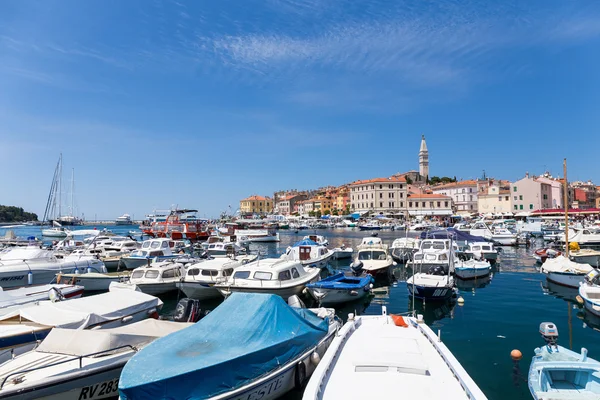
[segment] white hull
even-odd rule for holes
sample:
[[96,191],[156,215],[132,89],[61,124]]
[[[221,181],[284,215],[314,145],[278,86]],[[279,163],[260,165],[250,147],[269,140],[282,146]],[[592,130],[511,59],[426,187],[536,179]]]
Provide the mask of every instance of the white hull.
[[154,295],[154,296],[178,290],[177,285],[178,282],[172,281],[174,282],[152,283],[151,284],[145,283],[134,283],[142,292],[150,295]]
[[123,282],[129,278],[125,276],[108,276],[104,278],[94,277],[96,278],[89,278],[85,276],[87,274],[82,274],[75,277],[75,284],[79,285],[84,287],[86,291],[108,291],[111,283],[114,282]]
[[596,267],[600,266],[600,255],[583,255],[579,256],[571,256],[572,260],[578,263],[589,264]]
[[[29,286],[31,284],[47,284],[54,280],[56,274],[61,273],[78,273],[82,274],[88,271],[88,267],[94,270],[103,271],[104,265],[101,261],[97,260],[64,261],[60,262],[49,260],[27,260],[26,263],[22,262],[11,262],[0,263],[0,286],[3,288],[9,288]],[[31,272],[33,282],[29,282],[29,272]]]
[[248,237],[246,241],[251,242],[253,243],[258,242],[278,242],[280,241],[279,236],[279,234],[272,236],[266,236]]
[[329,261],[332,256],[332,252],[330,250],[326,255],[313,259],[301,261],[302,265],[307,266],[305,267],[325,268],[327,265]]
[[455,269],[455,275],[459,278],[464,280],[480,278],[488,276],[490,273],[491,267],[481,268],[467,268],[469,267],[464,268],[460,267]]
[[516,245],[517,241],[516,237],[510,236],[511,237],[493,235],[491,239],[501,245],[508,246],[512,246]]
[[301,294],[305,287],[306,282],[297,285],[284,288],[280,288],[272,287],[269,288],[265,287],[243,287],[239,286],[233,287],[233,286],[226,289],[219,288],[219,290],[223,296],[228,297],[232,292],[253,293],[268,293],[275,294],[280,296],[286,300],[293,295],[297,295]]
[[42,230],[42,236],[52,238],[65,238],[68,236],[67,232],[63,231],[46,230]]
[[223,297],[219,290],[215,288],[204,283],[196,282],[198,283],[190,282],[181,282],[176,285],[185,295],[186,297],[200,300],[204,300],[217,298],[221,298]]
[[585,278],[585,274],[564,273],[552,272],[547,272],[546,275],[548,281],[564,286],[574,288],[578,288]]

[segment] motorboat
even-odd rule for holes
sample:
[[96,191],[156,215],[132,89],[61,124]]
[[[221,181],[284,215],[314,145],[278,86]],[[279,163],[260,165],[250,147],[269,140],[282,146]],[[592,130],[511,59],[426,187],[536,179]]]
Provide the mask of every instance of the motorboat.
[[361,243],[357,248],[357,253],[351,268],[360,268],[374,277],[379,276],[385,276],[389,277],[391,273],[391,268],[393,264],[393,260],[389,253],[388,245],[383,244],[382,238],[372,237],[363,238]]
[[592,249],[580,249],[576,250],[569,250],[569,258],[573,261],[580,263],[589,264],[595,267],[600,267],[600,251]]
[[541,248],[534,251],[533,256],[536,260],[539,263],[543,263],[549,258],[554,258],[563,254],[560,250],[555,249],[551,247],[543,247],[545,248]]
[[170,399],[247,399],[258,396],[263,400],[279,398],[294,388],[301,389],[316,368],[317,360],[324,355],[340,326],[332,309],[309,309],[293,308],[276,295],[248,293],[234,293],[213,311],[193,326],[158,339],[141,350],[131,358],[124,368],[119,381],[119,395],[122,400],[163,398],[167,392]]
[[225,282],[213,285],[226,297],[235,292],[273,293],[281,296],[286,299],[290,296],[300,294],[304,289],[306,284],[319,280],[320,276],[320,269],[312,267],[305,266],[299,261],[295,261],[278,258],[268,258],[255,261],[239,267],[233,273]]
[[339,260],[337,259],[342,259],[351,258],[354,252],[353,248],[349,247],[347,247],[343,244],[339,247],[337,247],[331,250],[333,254],[332,255],[332,259]]
[[56,283],[69,283],[78,285],[82,287],[87,291],[108,291],[112,282],[116,282],[123,283],[128,281],[131,274],[131,271],[122,271],[118,272],[109,272],[105,273],[89,272],[82,274],[56,274]]
[[594,269],[585,276],[584,280],[579,287],[579,295],[583,301],[585,309],[596,316],[600,316],[600,270]]
[[450,239],[423,239],[420,244],[420,247],[418,251],[414,253],[413,260],[408,262],[407,265],[412,267],[413,271],[419,270],[419,272],[433,272],[434,270],[438,270],[445,274],[451,273],[451,265],[454,260],[456,260],[456,243]]
[[326,246],[329,244],[328,239],[321,235],[312,234],[303,237],[303,240],[310,240],[322,246]]
[[57,284],[36,285],[11,289],[4,289],[0,288],[0,316],[14,311],[18,309],[24,308],[28,305],[32,305],[36,302],[47,300],[52,298],[61,300],[68,299],[73,299],[81,297],[84,291],[84,287],[72,284],[65,284],[55,283]]
[[50,399],[92,399],[118,396],[118,385],[121,372],[128,360],[152,341],[189,327],[194,324],[150,319],[145,319],[128,325],[99,330],[87,330],[54,328],[36,349],[8,361],[0,367],[0,397],[15,399],[39,398]]
[[492,230],[484,221],[480,221],[472,224],[469,232],[471,235],[485,238],[486,240],[490,240],[500,245],[507,246],[513,246],[517,244],[517,234],[512,232],[506,228],[500,227],[494,227]]
[[239,238],[246,238],[243,240],[249,243],[258,242],[280,242],[279,233],[273,228],[269,228],[267,229],[235,229],[235,236]]
[[129,255],[121,257],[122,264],[128,269],[134,269],[148,264],[149,260],[155,259],[161,261],[174,258],[177,256],[173,252],[176,243],[172,240],[167,238],[153,239],[145,240],[139,250],[132,251]]
[[464,253],[471,258],[488,261],[491,264],[495,264],[498,258],[498,251],[494,248],[493,243],[487,242],[468,242],[468,249],[466,249]]
[[97,295],[61,302],[41,301],[27,307],[15,310],[0,317],[0,364],[15,355],[21,354],[34,348],[39,340],[45,338],[52,329],[56,327],[74,329],[107,329],[139,321],[152,316],[156,316],[163,304],[160,299],[137,291],[120,289]]
[[322,268],[326,267],[333,254],[333,252],[322,245],[320,245],[313,241],[308,239],[304,239],[287,248],[285,254],[281,255],[282,259],[297,261],[303,264],[301,265],[312,267]]
[[202,261],[188,266],[185,277],[176,286],[189,298],[204,300],[214,298],[222,298],[221,292],[213,286],[217,283],[226,281],[233,273],[237,268],[257,260],[257,255],[243,255],[232,258],[216,258]]
[[587,349],[582,347],[580,354],[557,344],[558,330],[555,324],[551,322],[543,322],[540,326],[539,330],[545,342],[544,346],[535,349],[528,375],[528,386],[532,395],[535,400],[567,400],[574,399],[591,400],[600,398],[600,362],[589,357]]
[[467,260],[456,261],[454,267],[454,272],[457,277],[463,280],[477,279],[485,277],[489,275],[491,270],[491,263],[485,260],[479,260],[471,259]]
[[61,226],[53,226],[55,227],[45,228],[47,229],[42,229],[42,236],[50,238],[65,238],[72,235],[72,231],[68,229]]
[[349,227],[353,228],[357,226],[357,223],[354,221],[349,220],[345,219],[341,221],[344,223],[345,227]]
[[[574,235],[569,234],[569,242],[575,242],[581,245],[600,245],[600,228],[591,228],[575,229]],[[564,243],[565,239],[563,234],[558,240]]]
[[358,226],[361,231],[381,230],[382,229],[379,223],[375,221],[371,221],[364,224],[362,224]]
[[442,341],[423,321],[422,315],[417,318],[397,315],[388,315],[386,306],[382,306],[382,315],[356,316],[350,314],[348,321],[340,330],[319,363],[304,391],[303,400],[374,399],[422,398],[429,399],[486,400],[485,395]]
[[209,237],[209,233],[205,228],[204,223],[200,220],[190,215],[198,211],[196,210],[184,209],[171,210],[166,218],[156,218],[146,226],[142,228],[145,235],[155,238],[170,238],[174,240],[187,239],[195,241],[200,241],[205,240]]
[[90,271],[107,272],[103,262],[91,256],[70,257],[59,259],[52,250],[42,249],[35,245],[31,245],[24,247],[15,247],[7,249],[0,253],[0,284],[4,289],[39,284],[46,284],[52,281],[57,273],[84,273]]
[[124,214],[121,216],[116,218],[115,221],[115,225],[132,225],[133,223],[131,216],[128,214]]
[[143,292],[152,295],[158,295],[178,290],[177,285],[185,274],[185,267],[183,263],[177,262],[174,260],[157,261],[153,262],[146,266],[139,267],[133,270],[130,276],[128,284],[133,285]]
[[360,299],[370,294],[374,280],[370,275],[354,276],[351,274],[346,274],[341,272],[314,283],[307,284],[306,287],[313,298],[318,301],[320,305],[331,305],[344,303]]
[[221,242],[210,243],[205,250],[210,257],[226,257],[232,255],[243,253],[247,250],[239,244],[235,242],[225,242],[221,241]]
[[583,264],[577,263],[563,256],[558,256],[554,258],[548,258],[541,266],[540,271],[546,275],[547,280],[564,286],[577,288],[583,281],[586,275],[593,270],[593,267],[588,264]]
[[406,284],[409,296],[420,300],[437,301],[443,301],[452,297],[454,293],[454,281],[453,277],[447,274],[426,273],[418,272],[407,279]]
[[406,237],[395,239],[392,243],[390,249],[393,260],[398,263],[405,263],[409,261],[413,260],[413,255],[419,250],[420,246],[420,239]]

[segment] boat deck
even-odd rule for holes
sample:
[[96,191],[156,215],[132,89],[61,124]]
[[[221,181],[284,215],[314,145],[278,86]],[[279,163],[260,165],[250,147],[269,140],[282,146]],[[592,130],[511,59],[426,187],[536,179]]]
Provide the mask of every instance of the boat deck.
[[368,398],[381,399],[399,396],[406,398],[416,397],[425,398],[466,399],[467,395],[444,361],[425,336],[412,326],[406,328],[395,326],[389,317],[384,316],[376,318],[365,318],[355,332],[348,338],[324,388],[323,398]]

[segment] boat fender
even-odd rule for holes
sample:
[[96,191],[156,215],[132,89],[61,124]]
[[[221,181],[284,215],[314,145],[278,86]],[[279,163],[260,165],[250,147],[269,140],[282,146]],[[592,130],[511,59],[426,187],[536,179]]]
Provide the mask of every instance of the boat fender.
[[307,380],[306,372],[306,368],[305,364],[301,360],[297,365],[294,379],[295,389],[300,391],[303,390]]
[[358,294],[359,293],[355,290],[351,290],[350,293],[351,296],[357,296]]
[[318,365],[321,359],[319,354],[317,353],[319,352],[314,351],[311,355],[310,359],[312,364],[316,366]]
[[31,270],[30,270],[27,275],[27,279],[28,285],[32,285],[33,283],[33,274]]

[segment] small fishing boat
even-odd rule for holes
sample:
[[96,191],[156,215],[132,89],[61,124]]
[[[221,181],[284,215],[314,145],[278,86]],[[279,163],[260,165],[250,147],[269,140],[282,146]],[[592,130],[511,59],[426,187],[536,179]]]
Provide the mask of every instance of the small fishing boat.
[[448,275],[442,275],[423,273],[416,273],[407,279],[406,283],[410,298],[413,296],[417,299],[432,301],[442,301],[450,298],[454,293],[454,280],[452,276]]
[[213,286],[217,283],[226,281],[228,277],[232,275],[237,268],[257,260],[257,255],[244,255],[233,258],[218,258],[202,261],[188,266],[185,277],[176,285],[188,298],[204,300],[214,298],[222,298],[221,292]]
[[535,354],[531,362],[528,377],[528,384],[531,394],[535,400],[568,400],[572,399],[591,400],[600,398],[600,362],[588,357],[587,349],[582,348],[581,353],[577,353],[557,344],[558,332],[556,325],[550,322],[545,322],[540,325],[539,331],[547,345],[535,349]]
[[466,255],[477,260],[483,260],[487,261],[491,264],[495,264],[498,258],[498,251],[494,247],[493,243],[487,242],[468,242],[468,249],[464,251]]
[[294,388],[302,388],[316,367],[317,362],[325,353],[340,325],[332,310],[323,308],[312,310],[293,308],[278,296],[266,294],[234,293],[213,311],[193,326],[158,339],[133,356],[124,368],[119,381],[119,393],[122,400],[165,398],[166,393],[172,399],[210,399],[219,400],[260,398],[266,400],[278,398]]
[[36,349],[8,361],[0,367],[0,398],[19,399],[39,398],[50,399],[98,399],[118,396],[118,384],[121,371],[129,359],[144,347],[156,339],[191,326],[193,323],[185,323],[147,319],[142,321],[110,329],[94,330],[66,329],[54,328]]
[[373,286],[374,279],[369,275],[357,276],[347,275],[343,273],[338,273],[314,283],[307,284],[306,287],[313,298],[318,301],[320,305],[330,305],[343,303],[357,300],[366,296],[370,293]]
[[572,261],[566,257],[562,256],[558,256],[554,258],[548,258],[541,266],[540,271],[545,274],[548,281],[565,286],[577,288],[583,281],[586,275],[594,269],[589,264],[580,264]]
[[419,250],[420,246],[420,240],[416,238],[407,238],[399,238],[394,240],[390,248],[391,254],[394,261],[398,263],[405,263],[413,259],[414,254]]
[[209,243],[205,251],[211,257],[226,257],[229,255],[241,254],[246,252],[246,249],[238,243],[234,242],[220,242]]
[[600,251],[592,249],[580,249],[576,250],[570,250],[569,254],[569,258],[574,261],[578,263],[582,263],[589,264],[595,267],[600,267]]
[[225,282],[213,285],[226,297],[235,292],[273,293],[279,295],[286,299],[291,296],[300,294],[304,289],[306,284],[319,280],[321,270],[318,268],[303,266],[299,261],[294,261],[277,258],[268,258],[255,261],[239,267],[233,273]]
[[456,261],[454,268],[454,272],[457,277],[464,280],[474,279],[481,278],[485,277],[489,275],[491,270],[491,264],[487,261],[482,261],[471,259],[470,260],[460,261]]
[[107,329],[142,320],[157,314],[163,304],[160,299],[137,291],[129,290],[111,290],[110,292],[71,300],[63,302],[40,301],[30,306],[13,311],[0,317],[0,364],[15,355],[28,351],[35,347],[38,341],[46,337],[53,327],[76,329]]
[[547,247],[543,248],[541,248],[534,251],[533,256],[536,260],[536,261],[540,263],[544,263],[548,258],[554,258],[562,255],[562,252],[553,248]]
[[579,287],[579,295],[582,299],[585,307],[589,312],[597,316],[600,316],[600,270],[594,269],[588,273],[585,277],[583,282]]
[[313,235],[308,235],[303,237],[303,240],[310,240],[318,244],[323,246],[327,246],[329,244],[328,239],[321,235],[311,234]]
[[108,291],[111,283],[114,282],[119,282],[123,283],[128,281],[131,274],[131,271],[120,271],[122,272],[103,273],[91,272],[83,274],[56,274],[56,283],[69,283],[82,286],[87,291]]
[[342,244],[341,246],[336,248],[332,249],[333,254],[332,255],[332,259],[339,260],[337,259],[342,259],[351,258],[353,254],[353,248],[349,247],[346,247],[346,246]]
[[486,400],[484,394],[447,347],[441,341],[439,334],[434,333],[423,321],[422,316],[418,318],[387,314],[386,306],[382,306],[382,315],[364,316],[355,317],[350,313],[348,321],[338,332],[309,381],[303,395],[303,400],[372,399],[435,399]]
[[128,269],[134,269],[147,264],[149,260],[156,259],[160,261],[175,258],[176,254],[172,253],[176,243],[172,240],[167,238],[159,238],[157,239],[150,239],[143,242],[140,249],[132,251],[129,255],[121,257],[121,263]]
[[389,277],[391,274],[391,268],[393,264],[393,260],[389,253],[388,246],[384,244],[380,238],[368,237],[363,239],[361,243],[357,248],[357,253],[354,261],[352,264],[352,269],[361,269],[370,274],[374,277],[379,276]]
[[285,253],[280,257],[283,259],[295,261],[299,261],[302,265],[312,267],[322,268],[326,267],[333,254],[333,252],[325,247],[325,246],[308,239],[304,239],[287,248]]
[[374,221],[371,221],[364,224],[360,225],[359,224],[359,229],[362,231],[381,230],[381,227],[379,223]]
[[159,261],[153,262],[146,266],[136,268],[131,274],[129,280],[128,284],[136,287],[142,292],[153,295],[158,295],[178,290],[177,285],[185,274],[185,268],[184,264],[173,260]]

